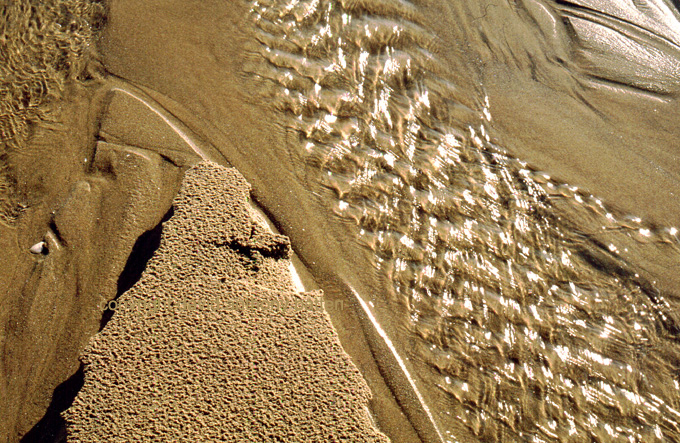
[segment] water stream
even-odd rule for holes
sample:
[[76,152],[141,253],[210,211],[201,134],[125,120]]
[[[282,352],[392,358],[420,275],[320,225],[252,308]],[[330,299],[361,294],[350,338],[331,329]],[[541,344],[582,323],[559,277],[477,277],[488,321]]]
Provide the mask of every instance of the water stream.
[[[358,228],[356,239],[370,254],[375,276],[392,282],[390,290],[378,296],[409,313],[397,328],[407,332],[409,347],[401,349],[444,441],[680,441],[680,303],[672,291],[662,290],[647,259],[668,270],[679,263],[678,230],[669,224],[650,222],[615,209],[597,196],[554,178],[512,154],[495,124],[493,101],[483,83],[476,83],[463,59],[457,68],[441,57],[442,38],[429,28],[423,6],[403,0],[251,0],[251,19],[259,41],[245,70],[260,82],[260,93],[272,101],[287,123],[289,151],[301,159],[300,180],[325,191],[318,194],[333,208],[329,216]],[[674,69],[654,74],[636,70],[636,77],[611,63],[599,71],[599,78],[618,76],[640,93],[671,94],[678,81]],[[506,5],[522,3],[549,15],[566,8],[578,16],[590,2],[498,2]],[[664,22],[651,15],[652,31],[680,29],[672,14]],[[596,16],[609,19],[617,12],[604,10]],[[477,36],[485,31],[471,26]],[[480,3],[468,9],[483,9]]]

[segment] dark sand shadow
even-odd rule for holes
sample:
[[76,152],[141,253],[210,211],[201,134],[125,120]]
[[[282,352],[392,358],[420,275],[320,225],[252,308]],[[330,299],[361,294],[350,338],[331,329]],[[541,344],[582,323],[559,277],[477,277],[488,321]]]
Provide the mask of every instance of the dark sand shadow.
[[21,443],[61,443],[66,441],[66,422],[60,414],[71,406],[78,393],[84,384],[84,367],[82,363],[74,375],[59,385],[55,390],[50,404],[45,414],[41,420],[21,439]]

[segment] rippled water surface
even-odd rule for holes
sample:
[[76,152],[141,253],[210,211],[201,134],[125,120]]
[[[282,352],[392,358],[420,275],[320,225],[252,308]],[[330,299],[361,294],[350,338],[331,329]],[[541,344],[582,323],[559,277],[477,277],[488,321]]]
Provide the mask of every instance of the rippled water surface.
[[[439,56],[441,45],[465,44],[444,41],[429,27],[420,6],[403,0],[251,0],[251,19],[258,42],[245,70],[260,82],[260,93],[272,100],[287,122],[290,152],[301,158],[300,180],[333,192],[331,216],[358,228],[356,240],[370,252],[376,277],[393,282],[391,290],[379,296],[408,314],[396,329],[409,338],[396,341],[443,441],[680,441],[680,331],[679,302],[672,293],[659,289],[654,278],[635,257],[663,257],[662,263],[679,263],[678,229],[623,214],[589,193],[555,179],[511,154],[502,143],[503,134],[494,128],[494,110],[483,84],[473,84],[463,71],[444,63]],[[624,82],[641,91],[670,94],[675,89],[674,71],[657,74],[636,70],[637,76],[603,63],[597,77]],[[567,10],[574,18],[598,2],[508,2],[545,10],[548,15]],[[652,7],[651,29],[671,41],[678,24],[669,17],[666,28]],[[616,11],[605,10],[596,16],[609,21]]]

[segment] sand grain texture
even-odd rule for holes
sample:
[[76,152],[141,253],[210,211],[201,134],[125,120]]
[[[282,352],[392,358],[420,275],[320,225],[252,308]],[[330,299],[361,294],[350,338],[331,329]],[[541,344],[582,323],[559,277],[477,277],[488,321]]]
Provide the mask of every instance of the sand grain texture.
[[153,439],[172,441],[388,441],[372,425],[366,407],[370,393],[362,377],[343,350],[322,305],[321,293],[295,293],[287,269],[290,249],[286,238],[269,233],[253,219],[247,203],[249,186],[236,171],[203,162],[189,171],[174,204],[174,214],[163,226],[160,246],[138,283],[118,300],[120,306],[104,330],[92,339],[85,352],[85,383],[71,408],[63,413],[68,423],[68,441],[146,441]]

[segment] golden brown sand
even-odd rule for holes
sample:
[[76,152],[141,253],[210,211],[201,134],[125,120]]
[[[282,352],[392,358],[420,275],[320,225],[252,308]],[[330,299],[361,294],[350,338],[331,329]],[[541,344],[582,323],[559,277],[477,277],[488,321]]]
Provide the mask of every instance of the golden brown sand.
[[388,441],[372,424],[366,408],[370,393],[361,376],[342,349],[325,311],[320,293],[295,293],[288,271],[290,247],[287,238],[270,233],[252,218],[247,202],[249,186],[238,172],[206,162],[189,170],[174,204],[174,215],[163,224],[160,245],[136,286],[119,298],[117,310],[105,329],[92,340],[84,352],[85,382],[72,407],[66,413],[70,441],[145,441],[150,439],[172,441]]
[[[336,367],[342,359],[345,370],[333,373],[340,377],[356,373],[339,351],[337,337],[374,394],[370,401],[365,386],[348,395],[337,378],[315,380],[324,390],[316,399],[334,425],[313,430],[345,432],[344,421],[368,403],[381,430],[404,441],[418,440],[402,409],[417,427],[418,417],[393,361],[367,334],[347,286],[359,288],[364,296],[387,293],[373,281],[371,259],[355,241],[352,223],[331,223],[324,200],[331,192],[309,175],[300,153],[288,148],[299,134],[289,130],[276,107],[244,72],[260,55],[251,24],[243,25],[247,2],[164,0],[109,0],[107,23],[99,46],[106,74],[99,75],[91,58],[95,34],[103,24],[101,2],[84,0],[18,1],[0,8],[0,242],[0,441],[15,441],[35,425],[49,404],[52,420],[79,386],[78,358],[86,342],[98,329],[104,304],[124,292],[134,283],[152,250],[185,169],[202,157],[235,167],[251,181],[254,195],[290,239],[330,301],[342,302],[326,304],[338,337],[296,335],[290,346],[307,343]],[[677,92],[670,88],[662,95],[584,76],[579,67],[546,52],[550,60],[536,62],[546,46],[514,16],[524,9],[481,2],[423,1],[421,21],[444,42],[436,51],[445,68],[456,75],[460,90],[488,93],[494,124],[492,139],[503,133],[503,146],[532,165],[597,194],[622,211],[641,215],[653,223],[677,225]],[[92,343],[87,358],[90,378],[70,415],[74,434],[103,427],[83,418],[94,407],[98,415],[169,412],[165,427],[180,424],[181,412],[169,403],[158,403],[160,409],[119,409],[134,388],[149,388],[150,378],[134,378],[156,367],[182,369],[165,378],[155,393],[196,406],[210,403],[184,394],[204,393],[217,386],[226,388],[215,399],[245,405],[246,416],[229,420],[231,439],[251,424],[273,391],[253,378],[245,392],[258,392],[260,404],[234,388],[250,366],[228,366],[235,370],[201,385],[199,367],[212,377],[226,356],[247,356],[273,370],[261,378],[271,381],[286,358],[304,353],[285,352],[247,327],[255,325],[283,339],[303,327],[331,331],[326,317],[277,311],[268,301],[284,299],[318,302],[318,295],[293,295],[283,271],[285,241],[256,230],[246,235],[237,229],[224,238],[205,223],[193,227],[224,247],[214,248],[244,266],[233,281],[194,280],[204,286],[180,291],[190,308],[170,304],[148,307],[139,292],[153,279],[150,275],[123,298],[109,329]],[[190,304],[196,295],[267,301],[267,306],[216,310],[232,328],[223,332],[236,348],[199,348],[200,329],[161,321],[160,312],[205,328],[213,310]],[[645,258],[664,291],[677,292],[677,263],[654,250]],[[313,366],[306,365],[284,374],[292,381],[274,387],[300,394]],[[291,393],[283,407],[269,407],[271,428],[280,429],[279,417],[302,414]],[[193,281],[187,267],[177,266],[153,291],[172,281],[181,286]],[[576,47],[557,22],[546,34],[562,40],[554,47],[563,52]],[[116,387],[110,405],[111,411],[101,410],[95,387]],[[333,393],[353,399],[352,407],[331,412],[327,397]],[[340,2],[350,8],[375,13],[389,2]],[[162,325],[155,332],[142,329],[133,313],[145,314]],[[378,309],[383,326],[406,324],[390,309]],[[164,333],[196,344],[195,350],[163,342]],[[53,425],[45,419],[26,438],[42,438]],[[241,218],[220,220],[224,226],[248,225],[251,215],[242,211]],[[256,315],[248,326],[233,321],[238,313]],[[118,417],[120,432],[141,422]],[[530,49],[526,56],[504,53],[514,46]],[[139,357],[131,362],[113,357],[113,351]],[[265,278],[264,283],[243,282],[245,274]],[[29,251],[44,241],[47,248],[34,255]],[[632,247],[625,259],[639,259],[641,255]],[[190,363],[195,351],[208,357]],[[265,289],[277,281],[276,297]],[[173,237],[178,244],[198,237]],[[179,212],[165,226],[176,226]],[[117,373],[126,383],[113,385]],[[361,414],[370,435],[377,435]],[[630,70],[627,58],[617,66]],[[481,104],[460,100],[472,109]],[[467,52],[454,43],[467,42]],[[136,367],[133,362],[157,364]]]

